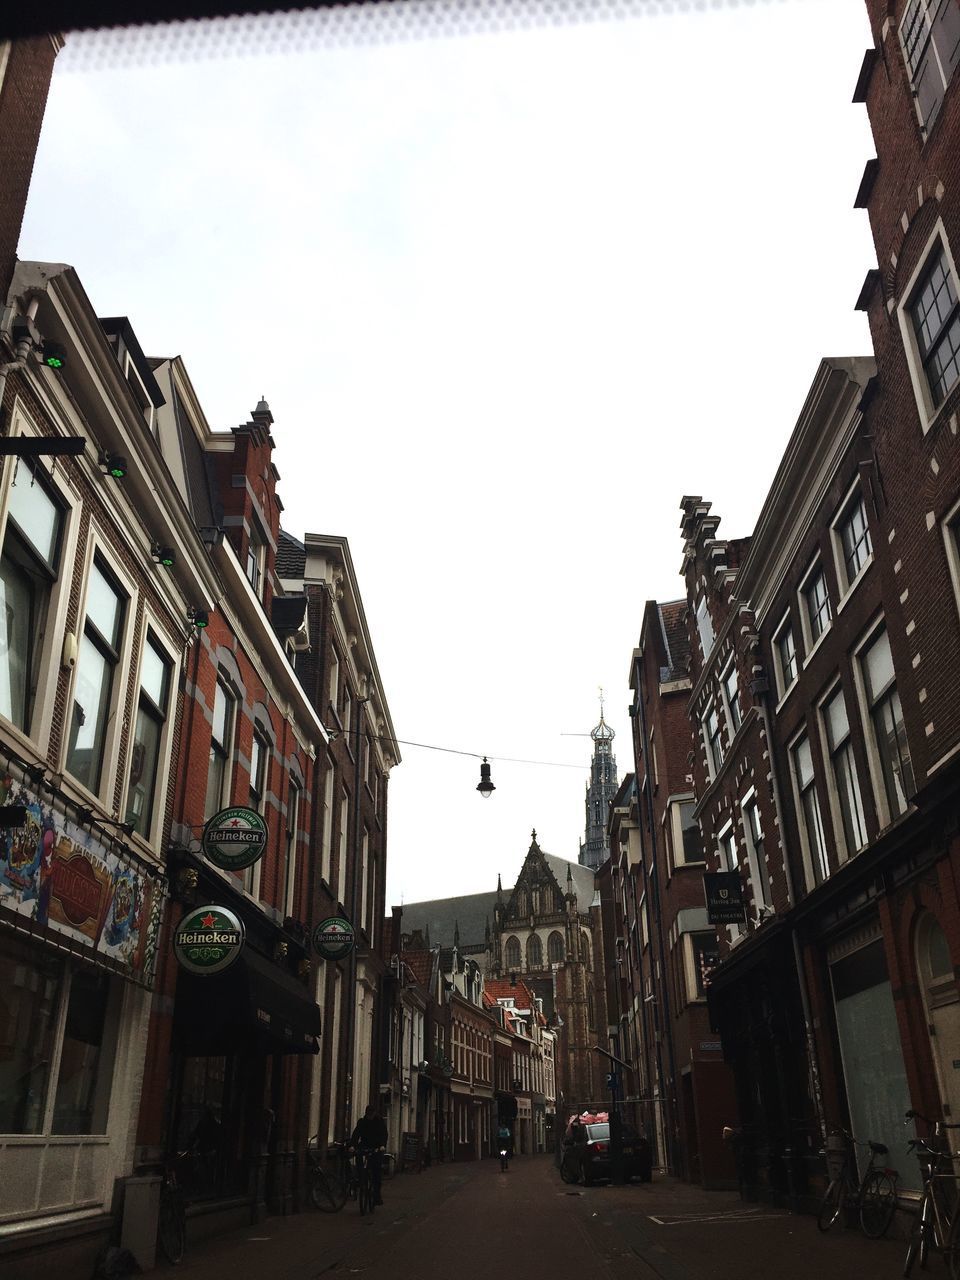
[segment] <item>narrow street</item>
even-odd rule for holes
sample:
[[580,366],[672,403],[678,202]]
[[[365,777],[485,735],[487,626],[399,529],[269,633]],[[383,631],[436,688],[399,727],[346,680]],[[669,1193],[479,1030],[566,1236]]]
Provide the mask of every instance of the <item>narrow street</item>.
[[[437,1166],[419,1175],[400,1175],[384,1185],[385,1205],[370,1218],[361,1218],[353,1202],[335,1217],[312,1213],[286,1219],[270,1219],[245,1231],[190,1247],[186,1260],[175,1270],[179,1280],[197,1280],[214,1275],[244,1280],[269,1276],[284,1280],[311,1280],[323,1276],[395,1277],[399,1280],[485,1280],[502,1275],[573,1280],[596,1276],[608,1280],[741,1280],[745,1277],[845,1280],[860,1275],[886,1280],[901,1276],[904,1248],[901,1240],[869,1241],[853,1229],[822,1237],[812,1218],[743,1202],[733,1193],[703,1191],[663,1178],[647,1186],[573,1188],[563,1185],[550,1156],[518,1159],[504,1176],[493,1161]],[[926,1274],[945,1277],[944,1265],[934,1257]]]

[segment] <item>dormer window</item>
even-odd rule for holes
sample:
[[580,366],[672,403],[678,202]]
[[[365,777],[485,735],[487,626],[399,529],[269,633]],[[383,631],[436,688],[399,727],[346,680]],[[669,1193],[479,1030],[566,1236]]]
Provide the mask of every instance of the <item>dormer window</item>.
[[263,591],[262,592],[266,548],[264,543],[258,536],[257,531],[251,530],[248,546],[245,571],[248,579],[257,597],[262,599]]

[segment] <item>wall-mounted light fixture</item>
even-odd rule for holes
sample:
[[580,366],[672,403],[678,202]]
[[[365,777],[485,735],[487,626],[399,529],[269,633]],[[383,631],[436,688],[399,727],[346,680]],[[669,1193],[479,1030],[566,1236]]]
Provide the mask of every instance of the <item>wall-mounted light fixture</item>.
[[168,568],[172,568],[176,561],[176,556],[174,550],[170,546],[162,545],[158,542],[153,542],[151,550],[151,554],[154,562]]
[[206,610],[194,608],[190,608],[187,613],[187,617],[189,622],[199,629],[203,629],[209,626],[209,616]]
[[126,477],[128,468],[127,460],[124,455],[114,454],[105,451],[100,454],[99,462],[100,470],[115,479],[120,480]]

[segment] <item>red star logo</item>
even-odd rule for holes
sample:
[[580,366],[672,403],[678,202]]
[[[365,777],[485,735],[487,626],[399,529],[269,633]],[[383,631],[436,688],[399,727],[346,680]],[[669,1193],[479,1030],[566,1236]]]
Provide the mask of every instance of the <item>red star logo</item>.
[[230,822],[230,826],[234,828],[240,826],[240,819],[235,818]]
[[203,917],[201,921],[202,927],[212,929],[216,927],[216,923],[215,918],[212,913],[209,913]]

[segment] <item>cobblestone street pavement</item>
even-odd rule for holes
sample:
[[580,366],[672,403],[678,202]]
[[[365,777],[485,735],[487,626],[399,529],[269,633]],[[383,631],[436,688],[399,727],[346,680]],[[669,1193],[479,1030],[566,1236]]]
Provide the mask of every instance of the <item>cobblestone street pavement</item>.
[[[404,1174],[384,1184],[385,1205],[371,1217],[361,1218],[354,1203],[333,1217],[313,1212],[284,1219],[271,1218],[251,1228],[190,1246],[184,1263],[176,1269],[177,1280],[217,1277],[221,1280],[305,1280],[388,1277],[395,1280],[565,1280],[687,1280],[811,1280],[893,1280],[901,1275],[905,1245],[900,1239],[869,1241],[853,1228],[821,1236],[812,1217],[741,1202],[735,1194],[703,1191],[665,1178],[646,1186],[571,1188],[563,1184],[550,1157],[518,1158],[506,1175],[491,1161],[434,1167],[420,1175]],[[940,1258],[932,1258],[927,1275],[945,1280],[946,1270]]]

